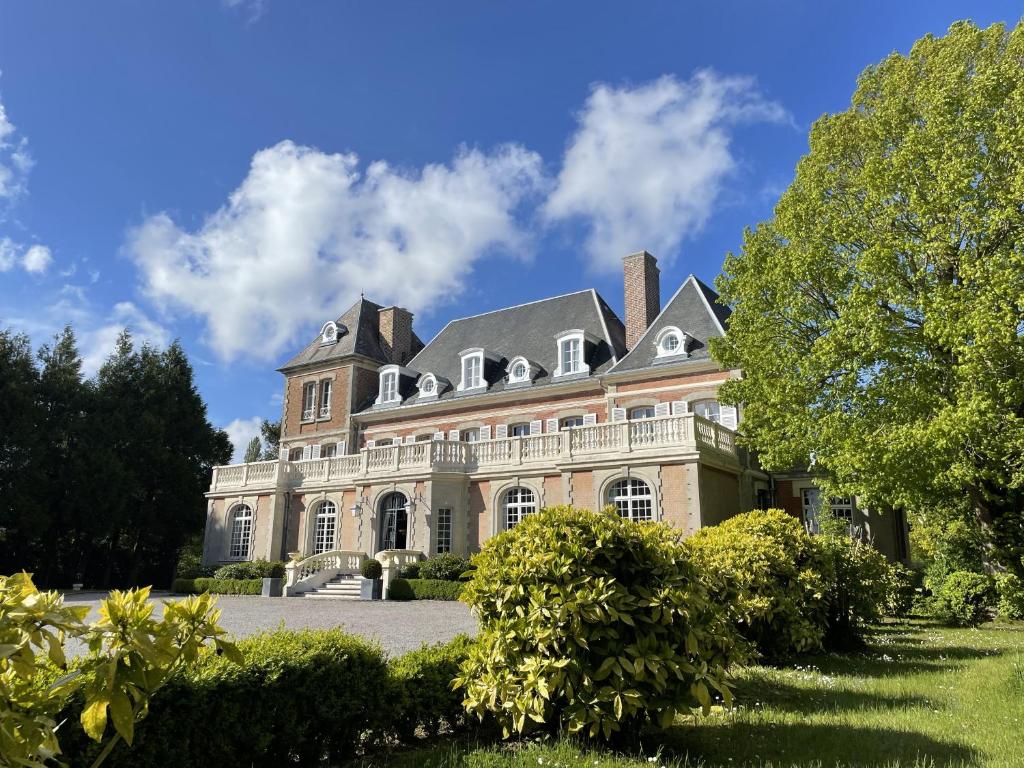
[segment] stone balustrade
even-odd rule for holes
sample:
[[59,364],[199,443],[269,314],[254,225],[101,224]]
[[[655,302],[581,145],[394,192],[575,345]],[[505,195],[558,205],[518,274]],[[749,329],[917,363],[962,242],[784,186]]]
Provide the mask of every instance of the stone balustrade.
[[214,467],[210,492],[241,489],[292,488],[409,473],[436,471],[475,472],[515,466],[561,465],[591,461],[624,453],[667,453],[709,449],[736,459],[734,431],[694,414],[605,423],[568,429],[562,432],[473,442],[437,440],[362,449],[358,454],[291,462],[282,460]]

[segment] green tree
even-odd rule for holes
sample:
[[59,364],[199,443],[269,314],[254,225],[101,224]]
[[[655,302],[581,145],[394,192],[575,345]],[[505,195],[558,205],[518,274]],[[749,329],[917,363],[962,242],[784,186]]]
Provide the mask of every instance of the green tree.
[[262,447],[261,442],[259,437],[255,436],[249,442],[243,458],[246,463],[259,461],[261,457]]
[[794,181],[777,203],[773,218],[746,232],[741,252],[729,255],[718,285],[724,302],[734,307],[728,336],[712,346],[721,364],[744,369],[744,378],[727,383],[722,398],[745,404],[744,430],[766,466],[777,469],[805,466],[811,461],[831,478],[832,492],[859,494],[869,505],[923,509],[964,497],[1000,547],[1004,561],[1020,563],[1024,474],[1024,80],[1024,25],[982,28],[961,21],[943,37],[925,36],[905,55],[895,53],[862,73],[849,110],[820,118],[811,128],[809,153],[798,162]]
[[264,448],[262,456],[262,460],[275,460],[279,458],[279,450],[281,426],[281,420],[272,422],[268,420],[264,419],[260,428],[262,441]]

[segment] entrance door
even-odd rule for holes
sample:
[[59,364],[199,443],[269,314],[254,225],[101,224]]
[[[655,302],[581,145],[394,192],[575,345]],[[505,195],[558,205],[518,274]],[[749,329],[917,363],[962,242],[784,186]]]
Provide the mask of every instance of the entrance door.
[[407,549],[408,516],[407,509],[407,499],[403,494],[395,492],[388,495],[383,499],[381,508],[382,514],[382,522],[381,539],[382,549]]

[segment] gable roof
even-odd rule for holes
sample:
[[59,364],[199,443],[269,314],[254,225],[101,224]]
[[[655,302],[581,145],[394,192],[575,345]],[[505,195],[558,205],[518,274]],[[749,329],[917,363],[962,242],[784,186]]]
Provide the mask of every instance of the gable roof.
[[[488,393],[517,389],[524,385],[509,385],[503,372],[512,359],[522,356],[540,368],[532,384],[524,388],[527,392],[554,382],[551,377],[559,362],[555,335],[569,329],[581,329],[597,340],[588,359],[592,376],[608,371],[625,352],[623,324],[597,292],[590,289],[579,292],[545,299],[451,321],[406,365],[420,374],[430,373],[448,380],[452,386],[439,393],[439,400],[456,398],[454,387],[461,380],[460,352],[473,348],[481,348],[498,359],[489,377]],[[419,401],[414,390],[403,402],[412,404]]]
[[[380,343],[379,332],[379,314],[381,306],[364,298],[360,298],[346,311],[335,322],[346,329],[344,333],[339,332],[338,340],[333,344],[323,345],[319,334],[301,351],[278,369],[281,373],[299,367],[354,355],[359,355],[386,364],[390,362]],[[423,342],[413,333],[413,349],[414,353],[423,347]]]
[[[718,302],[719,296],[714,290],[691,274],[687,278],[648,328],[632,350],[608,372],[614,373],[637,370],[670,362],[710,359],[707,340],[725,335],[731,309]],[[694,339],[688,357],[668,358],[658,358],[655,340],[659,332],[668,326],[675,326]]]

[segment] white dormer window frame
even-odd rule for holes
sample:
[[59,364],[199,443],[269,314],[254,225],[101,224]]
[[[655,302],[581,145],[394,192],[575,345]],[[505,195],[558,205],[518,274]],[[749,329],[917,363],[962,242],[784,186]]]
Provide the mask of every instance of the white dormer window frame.
[[460,353],[460,380],[456,391],[473,391],[486,389],[487,383],[484,374],[485,351],[481,348],[471,348]]
[[438,377],[431,373],[426,373],[417,381],[418,395],[418,400],[436,400],[439,395],[440,387]]
[[590,367],[586,360],[586,345],[588,341],[593,342],[593,338],[582,329],[570,329],[555,336],[558,358],[558,365],[553,375],[557,377],[577,375],[590,373]]
[[654,339],[657,358],[672,358],[689,357],[688,347],[691,337],[676,326],[667,326],[659,331]]
[[330,345],[336,343],[338,339],[339,333],[338,325],[333,321],[327,321],[322,327],[320,335],[322,345]]
[[396,365],[386,366],[379,369],[379,380],[378,395],[374,405],[381,405],[396,404],[401,402],[401,398],[399,389],[400,383],[400,367]]
[[506,373],[509,384],[531,384],[538,370],[536,365],[523,356],[517,356],[511,360],[506,369]]

